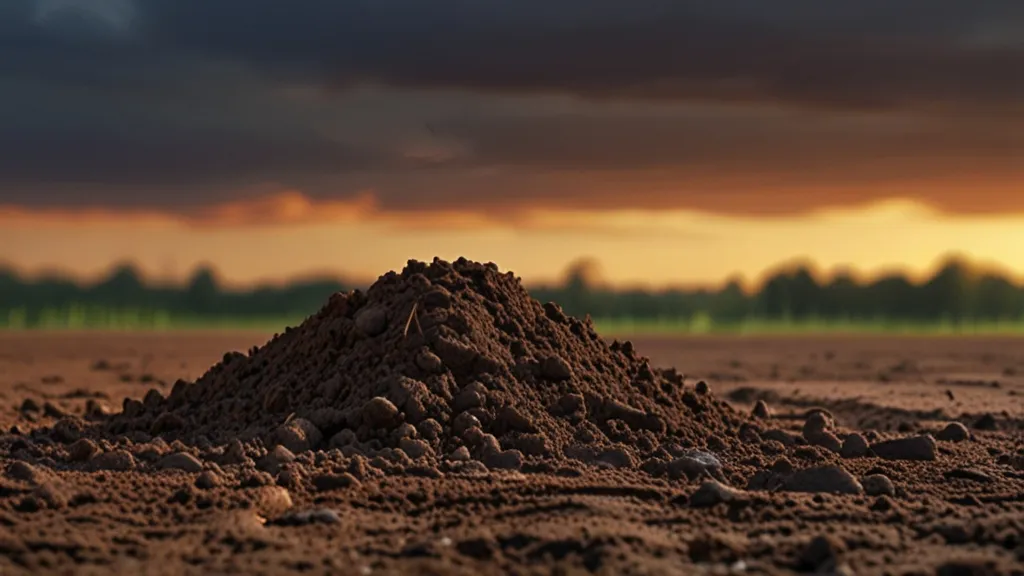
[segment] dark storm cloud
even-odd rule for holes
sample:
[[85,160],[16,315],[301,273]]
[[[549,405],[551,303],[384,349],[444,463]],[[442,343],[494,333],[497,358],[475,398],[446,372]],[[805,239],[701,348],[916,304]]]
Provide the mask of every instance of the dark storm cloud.
[[[972,176],[1018,177],[1024,148],[1024,3],[1017,0],[924,0],[840,2],[813,0],[631,0],[77,0],[4,0],[0,10],[0,203],[31,205],[145,205],[171,208],[234,199],[267,182],[302,189],[314,197],[343,197],[374,187],[386,208],[500,207],[521,198],[564,204],[603,206],[637,200],[543,182],[549,171],[669,171],[678,182],[698,184],[720,172],[742,172],[800,184]],[[420,167],[406,156],[405,143],[378,131],[375,123],[397,122],[386,108],[362,113],[344,98],[348,89],[367,83],[404,90],[459,89],[486,95],[571,95],[583,98],[588,114],[553,112],[522,103],[429,115],[441,138],[451,138],[465,150],[445,161],[444,170]],[[733,114],[623,113],[619,100],[634,108],[708,102],[736,104]],[[645,204],[705,205],[728,194],[675,193],[645,199]],[[307,86],[329,91],[315,106],[281,96],[281,87]],[[742,110],[764,105],[791,108],[791,116],[752,116]],[[476,175],[495,166],[532,173],[487,178]],[[347,120],[326,131],[332,98]],[[804,195],[800,201],[814,206],[823,196]],[[728,201],[715,201],[715,209],[728,209]]]
[[978,46],[976,40],[1006,31],[1024,33],[1024,8],[1018,0],[872,0],[846,3],[799,0],[705,2],[696,0],[565,0],[469,1],[369,0],[290,2],[266,0],[141,2],[147,33],[163,46],[249,63],[265,71],[342,86],[369,80],[409,87],[459,87],[505,91],[563,91],[588,97],[627,96],[787,102],[802,105],[866,107],[913,106],[1017,106],[1024,98],[1024,52],[1021,45]]

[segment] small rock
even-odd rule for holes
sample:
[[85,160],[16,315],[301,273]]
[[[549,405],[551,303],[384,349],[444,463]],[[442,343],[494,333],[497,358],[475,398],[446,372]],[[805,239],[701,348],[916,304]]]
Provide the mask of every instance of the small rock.
[[882,474],[874,474],[866,476],[862,480],[862,484],[866,495],[873,496],[893,496],[895,493],[895,488],[890,478]]
[[839,454],[844,458],[857,458],[866,456],[869,451],[869,446],[867,440],[860,434],[855,433],[847,435],[844,440]]
[[628,469],[635,468],[637,464],[635,459],[631,453],[625,448],[610,448],[599,453],[596,457],[597,461],[605,464],[613,468]]
[[430,350],[423,350],[416,356],[415,363],[419,369],[429,374],[440,374],[444,373],[445,369],[443,362],[439,356]]
[[806,419],[802,431],[804,438],[810,442],[812,437],[823,432],[830,431],[834,428],[834,422],[824,411],[814,411]]
[[767,419],[771,418],[771,411],[767,403],[763,400],[758,400],[755,404],[752,410],[752,415],[756,418],[763,419]]
[[129,452],[123,449],[119,449],[108,452],[105,452],[94,457],[89,462],[89,467],[95,471],[126,471],[133,470],[136,466],[136,461],[133,455]]
[[272,474],[276,474],[283,466],[296,460],[295,454],[284,445],[278,445],[273,448],[266,456],[259,461],[258,468]]
[[848,494],[863,494],[863,488],[859,481],[851,474],[845,470],[835,465],[827,465],[803,469],[795,472],[783,481],[782,489],[791,492]]
[[352,429],[343,429],[333,436],[332,436],[329,442],[329,446],[332,448],[342,448],[351,445],[357,441],[357,435]]
[[274,517],[282,514],[292,507],[293,503],[292,499],[288,490],[282,487],[267,485],[255,489],[254,502],[256,508],[264,517]]
[[51,437],[55,440],[63,444],[71,444],[81,437],[82,427],[78,420],[70,418],[63,418],[54,424],[51,433]]
[[33,398],[27,398],[23,400],[20,406],[20,412],[41,412],[42,408]]
[[454,418],[452,425],[453,432],[460,437],[464,437],[467,431],[473,429],[481,429],[481,422],[473,415],[467,412],[463,412]]
[[779,442],[784,446],[792,446],[796,445],[797,441],[796,437],[792,434],[783,430],[777,429],[770,429],[763,432],[761,435],[764,440],[770,440]]
[[466,446],[460,446],[453,451],[448,457],[448,460],[458,462],[467,461],[471,459],[471,454]]
[[970,439],[970,432],[966,426],[959,422],[949,422],[941,431],[936,434],[936,439],[941,441],[960,442]]
[[822,447],[832,452],[837,453],[841,452],[842,447],[842,443],[836,435],[829,431],[821,431],[810,433],[805,432],[804,436],[810,445]]
[[498,421],[502,423],[508,430],[526,433],[533,433],[538,430],[532,420],[515,407],[511,406],[505,406],[498,415]]
[[312,481],[313,485],[316,490],[321,492],[342,489],[357,485],[360,483],[353,475],[346,472],[339,474],[322,474],[314,477]]
[[68,449],[68,456],[71,461],[80,462],[85,462],[97,454],[100,450],[96,443],[86,438],[82,438],[73,443]]
[[994,478],[990,475],[982,471],[970,468],[958,468],[944,472],[943,476],[948,479],[962,479],[982,483],[989,483],[994,481]]
[[990,413],[986,413],[977,419],[973,424],[973,428],[980,430],[990,431],[998,429],[998,423],[995,417]]
[[584,397],[580,394],[569,393],[563,396],[559,399],[558,404],[559,411],[565,415],[585,415],[586,411],[586,406]]
[[43,412],[45,416],[56,419],[64,418],[68,416],[67,411],[54,403],[46,401],[43,406]]
[[341,519],[339,515],[335,510],[328,508],[319,508],[312,510],[289,513],[273,521],[272,524],[283,526],[299,526],[313,524],[337,524],[341,523]]
[[167,431],[180,429],[185,427],[186,423],[182,417],[172,412],[163,412],[153,420],[149,430],[151,435],[157,435]]
[[199,474],[194,483],[197,488],[207,490],[213,489],[221,485],[222,483],[221,477],[215,472],[208,470]]
[[710,480],[703,483],[689,498],[689,505],[694,508],[701,508],[712,507],[720,503],[725,503],[744,500],[746,496],[745,492],[736,489],[725,485],[715,480]]
[[545,379],[555,381],[563,381],[571,379],[573,375],[572,370],[568,362],[558,355],[546,357],[542,362],[540,368],[540,375]]
[[927,461],[936,459],[936,442],[930,435],[921,435],[896,439],[875,443],[870,446],[871,451],[879,457],[888,460],[906,460]]
[[826,536],[822,535],[812,539],[804,549],[800,557],[802,567],[819,572],[823,571],[833,572],[838,562],[839,557],[847,548],[842,541],[831,535]]
[[460,413],[476,408],[484,406],[486,402],[486,396],[478,391],[467,388],[458,394],[455,399],[453,407],[455,412]]
[[400,420],[400,413],[396,406],[389,400],[383,397],[378,396],[371,399],[364,405],[361,412],[362,422],[369,427],[374,429],[387,428],[391,428],[398,425]]
[[485,457],[484,463],[489,469],[512,470],[518,470],[522,468],[524,456],[519,450],[511,449],[492,453]]
[[355,316],[355,324],[358,330],[369,337],[374,337],[383,333],[387,328],[387,318],[386,311],[382,308],[378,306],[369,306],[360,310]]
[[391,436],[394,441],[399,441],[406,438],[415,439],[418,435],[418,431],[416,427],[409,423],[402,423],[392,432]]
[[158,462],[157,467],[161,469],[168,469],[181,470],[190,473],[197,473],[203,471],[202,463],[194,456],[186,452],[175,452],[164,457]]
[[420,435],[425,439],[432,442],[438,439],[443,432],[443,427],[434,418],[428,418],[417,424],[417,429]]
[[710,392],[710,388],[708,384],[703,380],[701,380],[696,383],[695,388],[695,392],[698,394],[705,395]]
[[43,470],[23,461],[15,461],[8,466],[6,474],[9,478],[20,481],[27,482],[31,484],[41,484],[51,477],[49,474]]
[[415,459],[433,453],[433,450],[429,444],[422,440],[407,438],[402,438],[399,443],[401,450],[405,452],[410,458]]
[[696,479],[703,474],[714,475],[718,473],[722,467],[721,463],[715,455],[711,453],[702,451],[693,451],[673,460],[669,463],[667,469],[671,478],[680,478],[684,476],[692,480]]
[[272,443],[282,445],[295,454],[310,450],[316,449],[323,439],[322,432],[309,420],[302,418],[294,418],[286,424],[276,429],[273,435]]

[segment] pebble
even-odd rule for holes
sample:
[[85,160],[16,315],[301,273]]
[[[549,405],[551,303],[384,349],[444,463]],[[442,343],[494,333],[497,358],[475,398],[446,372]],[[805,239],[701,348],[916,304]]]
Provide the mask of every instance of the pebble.
[[359,311],[355,316],[355,324],[358,330],[367,336],[374,337],[383,333],[387,328],[387,319],[386,312],[383,308],[376,306],[368,306]]
[[795,472],[783,480],[782,490],[793,492],[814,493],[861,494],[864,490],[859,481],[851,474],[845,470],[835,465],[827,465],[803,469]]
[[585,416],[586,410],[585,398],[580,394],[571,393],[563,396],[558,400],[558,406],[561,412],[566,415],[578,415]]
[[894,439],[876,443],[870,446],[871,451],[879,457],[888,460],[904,460],[927,461],[936,460],[936,442],[930,435],[920,435],[904,438]]
[[792,434],[783,430],[777,429],[770,429],[763,432],[761,435],[764,440],[771,440],[776,441],[785,446],[792,446],[796,445],[797,441],[796,437]]
[[273,435],[272,443],[282,445],[295,454],[310,450],[316,449],[323,439],[323,433],[310,421],[303,418],[295,418],[276,429]]
[[970,439],[970,431],[965,425],[959,422],[950,422],[939,432],[935,436],[938,441],[961,442]]
[[390,428],[399,425],[400,413],[396,406],[389,400],[383,397],[378,396],[371,399],[364,405],[361,412],[362,422],[366,425],[373,429],[386,428]]
[[710,388],[706,381],[701,380],[696,383],[695,388],[695,392],[698,394],[705,395],[710,392]]
[[818,446],[826,449],[832,452],[837,453],[841,452],[842,447],[842,443],[836,435],[829,431],[825,430],[816,432],[808,433],[805,431],[804,436],[808,443],[814,446]]
[[351,445],[357,441],[357,437],[354,431],[346,428],[341,430],[333,436],[331,438],[328,445],[333,448],[342,448]]
[[689,498],[689,505],[694,508],[702,508],[715,506],[720,503],[744,500],[746,496],[745,492],[728,486],[714,480],[710,480],[703,483]]
[[596,460],[613,468],[630,469],[637,467],[636,461],[631,453],[626,448],[611,448],[603,451],[597,455]]
[[429,374],[440,374],[444,373],[445,369],[443,362],[439,356],[430,350],[423,350],[415,357],[415,363],[419,369]]
[[420,436],[429,441],[437,440],[443,432],[443,428],[439,422],[432,418],[428,418],[418,423],[417,428]]
[[265,517],[274,517],[282,514],[292,507],[293,503],[292,499],[288,490],[282,487],[276,486],[263,486],[255,489],[254,499],[254,503],[257,510]]
[[339,515],[335,510],[328,508],[318,508],[318,509],[295,512],[288,513],[273,521],[272,524],[284,526],[299,526],[313,524],[337,524],[341,523],[341,519]]
[[181,470],[190,473],[197,473],[203,471],[202,463],[194,456],[186,452],[175,452],[164,457],[157,463],[157,467],[161,469],[168,469]]
[[470,460],[471,458],[470,452],[466,446],[461,446],[452,451],[448,458],[450,461],[461,462]]
[[119,449],[108,452],[105,452],[96,456],[89,461],[90,468],[96,471],[106,470],[107,471],[128,471],[136,468],[136,461],[133,455],[129,452],[123,449]]
[[540,368],[540,375],[545,379],[555,381],[563,381],[571,379],[573,375],[572,369],[566,360],[556,355],[545,358],[542,362]]
[[669,463],[667,469],[670,477],[677,478],[685,476],[691,480],[698,478],[703,474],[713,475],[717,473],[722,467],[721,463],[715,455],[709,452],[699,451],[693,451],[673,460]]
[[862,479],[862,484],[866,495],[873,496],[893,496],[895,493],[895,488],[893,483],[890,478],[882,474],[873,474],[867,476]]
[[755,404],[752,410],[752,415],[756,418],[763,419],[767,419],[771,418],[771,411],[767,403],[763,400],[758,400]]
[[86,438],[82,438],[73,443],[68,449],[68,456],[71,461],[79,462],[83,462],[88,460],[98,453],[100,450],[96,443]]
[[494,452],[485,457],[484,463],[489,469],[512,470],[518,470],[522,468],[524,458],[522,453],[518,450],[512,449]]
[[977,419],[973,424],[973,429],[991,431],[998,429],[998,422],[992,414],[986,413]]
[[467,412],[463,412],[456,416],[452,422],[453,432],[458,436],[463,437],[468,430],[481,428],[481,423],[475,416]]
[[9,478],[33,484],[40,484],[46,481],[51,476],[43,470],[33,465],[23,461],[16,461],[8,466],[6,473]]
[[201,473],[195,480],[195,486],[200,489],[207,490],[215,488],[221,485],[222,483],[221,477],[215,472],[207,470]]
[[163,412],[154,419],[150,427],[150,434],[156,435],[164,432],[184,428],[185,422],[182,417],[171,412]]
[[273,476],[272,476],[266,472],[257,470],[249,472],[246,476],[244,476],[240,484],[243,488],[256,488],[266,486],[272,486],[275,482]]
[[273,474],[277,473],[281,467],[296,460],[295,454],[284,445],[278,445],[273,448],[266,456],[259,461],[257,465],[259,469]]
[[994,478],[990,475],[982,471],[971,468],[956,468],[943,473],[943,476],[947,479],[961,479],[983,483],[989,483],[994,481]]
[[312,481],[313,485],[316,490],[321,492],[342,489],[357,485],[360,483],[352,474],[345,473],[339,474],[322,474],[314,477]]
[[844,458],[857,458],[866,456],[869,451],[869,446],[867,440],[860,434],[855,433],[847,435],[844,440],[839,454]]
[[834,426],[834,422],[825,412],[819,411],[814,411],[806,419],[802,431],[803,437],[810,442],[815,435],[832,430]]
[[405,452],[410,458],[415,459],[432,454],[433,450],[429,444],[422,440],[407,438],[402,438],[399,443],[401,450]]

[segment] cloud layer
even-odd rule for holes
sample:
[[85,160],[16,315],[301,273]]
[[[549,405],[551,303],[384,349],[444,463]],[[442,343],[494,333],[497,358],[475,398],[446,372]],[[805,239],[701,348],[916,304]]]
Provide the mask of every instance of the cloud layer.
[[23,206],[137,208],[189,211],[297,188],[314,201],[346,201],[371,191],[382,210],[503,210],[519,205],[573,208],[674,207],[745,213],[795,211],[906,195],[955,211],[1024,209],[1024,198],[1011,192],[1024,181],[1024,6],[1016,0],[864,0],[858,3],[660,0],[641,3],[622,0],[436,0],[291,0],[9,0],[0,9],[0,204]]

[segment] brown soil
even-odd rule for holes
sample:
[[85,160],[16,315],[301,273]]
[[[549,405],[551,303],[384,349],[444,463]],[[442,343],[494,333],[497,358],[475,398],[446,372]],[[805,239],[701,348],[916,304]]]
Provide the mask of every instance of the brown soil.
[[[459,263],[451,267],[418,265],[390,276],[365,294],[338,296],[304,325],[269,341],[260,334],[99,335],[91,334],[6,334],[0,338],[0,485],[0,574],[59,572],[92,573],[552,573],[712,573],[1019,574],[1024,555],[1024,355],[1013,339],[786,338],[638,339],[633,349],[599,340],[589,326],[527,299],[513,278],[483,266]],[[678,375],[651,366],[679,366]]]

